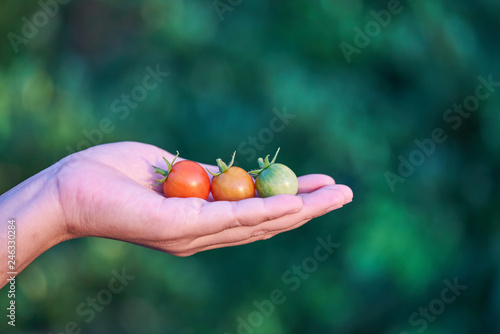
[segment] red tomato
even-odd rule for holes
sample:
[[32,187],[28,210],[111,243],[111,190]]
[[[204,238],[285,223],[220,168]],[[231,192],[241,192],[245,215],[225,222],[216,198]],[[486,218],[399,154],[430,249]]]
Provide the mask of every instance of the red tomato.
[[153,165],[155,172],[164,176],[164,178],[158,181],[157,185],[163,183],[163,189],[166,197],[179,197],[183,198],[194,197],[200,198],[205,200],[208,198],[210,191],[210,180],[208,174],[202,166],[195,162],[186,160],[174,163],[179,153],[177,151],[177,154],[171,163],[164,158],[168,168],[166,171]]
[[205,170],[202,166],[195,162],[187,160],[183,160],[174,164],[166,180],[163,185],[164,192],[166,197],[180,197],[184,198],[191,197],[198,197],[206,200],[208,198],[210,191],[210,180]]
[[253,178],[243,169],[239,167],[229,167],[227,170],[214,177],[212,181],[211,190],[214,200],[219,201],[235,201],[254,197],[255,193],[255,188]]

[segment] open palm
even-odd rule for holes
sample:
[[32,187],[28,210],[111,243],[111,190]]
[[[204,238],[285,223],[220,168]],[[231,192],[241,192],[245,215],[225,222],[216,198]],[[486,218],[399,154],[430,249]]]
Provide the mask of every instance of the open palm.
[[[296,228],[313,218],[338,208],[352,200],[352,192],[347,186],[335,184],[331,177],[324,175],[308,175],[299,177],[299,192],[298,196],[282,195],[265,198],[254,198],[233,202],[205,200],[197,198],[165,198],[161,186],[154,186],[154,169],[151,165],[164,166],[163,157],[172,160],[172,154],[152,145],[134,142],[121,142],[96,146],[72,155],[62,160],[57,174],[60,200],[68,230],[73,237],[94,236],[116,239],[137,244],[181,256],[187,256],[207,249],[238,245],[269,238],[279,233]],[[203,165],[214,171],[218,168],[211,165]]]

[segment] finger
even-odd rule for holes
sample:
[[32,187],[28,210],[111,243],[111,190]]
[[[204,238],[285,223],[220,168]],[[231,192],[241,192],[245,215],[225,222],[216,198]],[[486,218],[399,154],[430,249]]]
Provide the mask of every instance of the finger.
[[[279,221],[273,221],[271,229],[266,226],[272,222],[264,223],[262,227],[264,232],[268,230],[272,232],[276,232],[280,233],[298,228],[310,220],[334,210],[338,209],[352,200],[352,192],[349,187],[342,185],[329,185],[331,186],[324,187],[311,194],[301,196],[304,200],[303,210],[295,215],[294,219],[299,221],[293,225],[288,224],[281,226],[280,225]],[[350,200],[346,200],[346,196],[350,196]],[[278,227],[282,227],[281,231]]]
[[[225,242],[216,244],[212,244],[202,245],[198,247],[181,248],[174,250],[168,250],[167,252],[174,255],[179,256],[189,256],[195,254],[199,252],[220,248],[238,246],[243,245],[262,240],[268,239],[278,233],[256,236],[242,240],[237,241],[233,242]],[[165,251],[165,249],[159,248],[154,249]]]
[[[178,256],[187,256],[192,255],[199,252],[208,250],[213,249],[236,246],[247,244],[257,241],[266,240],[278,234],[292,230],[297,228],[307,223],[311,219],[306,219],[301,221],[300,221],[294,225],[288,226],[284,229],[280,230],[274,230],[269,232],[261,233],[253,233],[251,237],[245,239],[241,238],[235,241],[228,241],[227,237],[223,238],[224,242],[218,243],[208,243],[204,244],[199,242],[200,246],[194,247],[197,243],[197,242],[191,244],[189,248],[181,248],[177,251],[169,252]],[[242,228],[252,228],[250,227],[240,227],[239,232],[243,233]]]
[[302,209],[302,203],[301,199],[290,195],[281,195],[268,198],[252,198],[244,200],[232,202],[223,201],[210,203],[204,206],[200,212],[200,218],[209,229],[218,232],[231,228],[241,226],[252,226],[287,215],[298,212]]
[[311,219],[343,206],[345,202],[344,195],[342,191],[343,188],[336,185],[329,185],[321,188],[313,193],[299,196],[303,202],[302,210],[294,214],[279,217],[272,220],[268,220],[256,225],[240,226],[224,230],[216,234],[202,236],[194,241],[189,245],[194,249],[209,249],[221,247],[225,245],[236,245],[245,244],[257,240],[265,239],[282,232],[296,228],[304,224]]
[[299,185],[298,193],[309,193],[327,185],[335,184],[334,179],[327,175],[319,174],[308,174],[310,175],[305,175],[298,177]]
[[334,208],[344,205],[346,202],[346,197],[347,189],[344,188],[345,186],[333,184],[331,185],[325,186],[313,192],[299,195],[303,200],[304,207],[301,213],[304,217],[315,217],[326,213],[330,211]]
[[344,204],[346,204],[352,201],[353,197],[353,191],[348,186],[338,184],[340,185],[335,185],[335,190],[342,192],[342,193],[344,197]]
[[[256,225],[265,221],[271,220],[300,211],[302,207],[302,201],[298,196],[284,195],[279,195],[272,198],[265,199],[259,198],[253,198],[235,202],[220,201],[212,202],[207,202],[200,199],[190,198],[186,199],[174,198],[165,199],[155,215],[156,225],[163,226],[161,235],[166,239],[184,238],[189,237],[195,239],[202,236],[208,236],[213,235],[225,230],[240,226],[249,226]],[[168,220],[168,224],[164,223]]]
[[297,228],[314,218],[321,216],[331,211],[342,207],[345,203],[345,199],[340,187],[337,185],[329,185],[321,188],[309,194],[304,194],[300,195],[303,201],[303,209],[299,212],[284,219],[278,219],[272,222],[266,222],[259,226],[260,231],[253,231],[254,235],[278,232],[279,233]]

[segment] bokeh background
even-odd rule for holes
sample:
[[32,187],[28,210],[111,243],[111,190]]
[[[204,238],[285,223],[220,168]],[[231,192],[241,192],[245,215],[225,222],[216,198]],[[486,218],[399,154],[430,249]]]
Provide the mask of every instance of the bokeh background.
[[[65,333],[67,323],[74,321],[83,333],[400,333],[500,333],[500,217],[499,213],[500,87],[491,84],[488,97],[474,105],[478,76],[500,82],[500,2],[493,0],[461,1],[402,1],[399,8],[393,1],[340,1],[152,0],[26,1],[2,0],[0,4],[0,194],[72,152],[97,144],[128,140],[151,143],[195,160],[212,164],[218,156],[227,160],[235,149],[240,167],[256,168],[256,156],[272,154],[281,146],[280,161],[292,167],[298,174],[325,173],[354,189],[353,203],[312,221],[299,229],[250,245],[209,251],[184,259],[117,241],[89,238],[63,243],[46,252],[17,277],[17,327],[6,326],[5,316],[0,325],[2,333]],[[114,271],[123,271],[135,278],[92,316],[77,311],[78,306],[107,288]],[[329,258],[312,268],[310,260],[320,237],[341,244]],[[415,141],[429,139],[435,129],[442,129],[446,140],[436,144],[432,154],[422,156]],[[274,289],[282,290],[286,300],[264,316],[254,302],[267,300]],[[168,72],[153,89],[140,88],[149,70]],[[471,113],[446,111],[465,101],[472,104]],[[465,285],[451,303],[447,283]],[[417,162],[414,170],[398,172],[402,159]],[[310,271],[307,277],[288,272],[304,263]],[[114,129],[105,133],[98,131],[103,120]],[[4,313],[7,301],[5,288],[0,296]],[[278,115],[290,115],[281,122],[272,120]]]

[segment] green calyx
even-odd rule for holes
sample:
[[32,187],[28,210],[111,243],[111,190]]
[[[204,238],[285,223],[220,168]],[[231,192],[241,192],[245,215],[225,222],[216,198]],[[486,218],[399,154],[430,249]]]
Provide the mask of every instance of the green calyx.
[[269,160],[269,155],[267,155],[264,159],[260,158],[258,158],[258,161],[259,169],[249,171],[249,172],[247,173],[256,175],[260,174],[260,173],[271,165],[275,163],[277,156],[280,150],[280,148],[278,148],[278,149],[275,154],[275,155],[271,161],[270,163]]
[[229,165],[226,165],[220,158],[216,159],[217,165],[219,169],[219,172],[214,173],[210,171],[210,170],[206,168],[207,172],[214,176],[214,177],[219,175],[225,172],[230,168],[231,168],[234,162],[236,151],[233,154],[230,162]]
[[154,185],[159,185],[163,183],[167,178],[174,164],[176,159],[179,155],[179,154],[178,150],[177,153],[171,163],[164,157],[163,156],[163,160],[166,162],[168,169],[166,170],[162,169],[153,165],[154,169],[155,169],[155,173],[157,173],[165,177],[159,180],[155,180],[158,182]]

